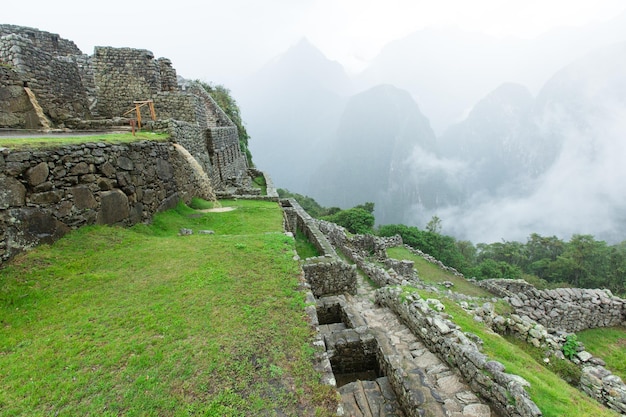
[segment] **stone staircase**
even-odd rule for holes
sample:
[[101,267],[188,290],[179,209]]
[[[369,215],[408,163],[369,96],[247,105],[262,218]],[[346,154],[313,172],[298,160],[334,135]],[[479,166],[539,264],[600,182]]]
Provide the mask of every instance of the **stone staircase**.
[[[379,347],[387,359],[393,363],[394,376],[402,381],[403,393],[413,399],[412,404],[419,404],[418,409],[412,408],[407,410],[407,405],[394,394],[401,395],[392,389],[386,376],[372,381],[357,381],[340,387],[344,416],[402,416],[495,417],[495,413],[474,394],[458,374],[427,349],[425,345],[403,324],[390,309],[376,305],[373,301],[375,289],[359,275],[357,295],[345,295],[346,304],[350,311],[358,313],[376,339]],[[325,328],[324,332],[342,331],[342,325],[330,325]]]
[[380,377],[373,381],[355,381],[338,388],[341,395],[344,415],[354,417],[390,417],[405,416],[400,408],[395,394],[386,377]]

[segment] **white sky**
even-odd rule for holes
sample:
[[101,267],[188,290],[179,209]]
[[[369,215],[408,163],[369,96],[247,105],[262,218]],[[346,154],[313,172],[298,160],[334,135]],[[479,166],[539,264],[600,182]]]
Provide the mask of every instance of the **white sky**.
[[626,4],[623,0],[330,0],[222,0],[197,1],[189,0],[167,1],[112,0],[97,3],[73,0],[32,0],[26,3],[14,1],[2,5],[0,22],[34,27],[58,34],[75,42],[84,53],[92,54],[95,45],[126,46],[151,50],[157,57],[164,56],[171,59],[179,74],[188,78],[197,78],[226,84],[246,76],[305,36],[329,58],[340,62],[350,71],[357,71],[376,55],[385,44],[422,28],[449,26],[503,36],[533,37],[557,26],[576,26],[606,20],[624,11]]

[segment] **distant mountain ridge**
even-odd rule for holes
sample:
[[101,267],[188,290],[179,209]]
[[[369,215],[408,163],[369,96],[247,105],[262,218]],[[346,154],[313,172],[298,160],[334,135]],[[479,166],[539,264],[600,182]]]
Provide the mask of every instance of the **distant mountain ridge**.
[[[615,237],[626,232],[623,221],[614,212],[623,202],[613,196],[615,189],[594,184],[574,167],[567,167],[567,159],[577,155],[576,147],[581,145],[607,158],[613,142],[600,139],[602,129],[609,129],[611,137],[626,131],[616,121],[625,99],[626,50],[623,45],[606,46],[573,61],[565,63],[554,73],[541,75],[547,79],[534,98],[531,90],[519,83],[505,82],[496,85],[479,99],[470,103],[468,98],[487,85],[479,80],[473,86],[472,71],[463,79],[464,66],[459,64],[450,78],[451,91],[464,82],[473,88],[472,94],[460,95],[459,104],[466,100],[466,116],[437,135],[433,130],[429,113],[413,93],[397,85],[412,78],[436,91],[450,74],[442,72],[433,78],[423,75],[438,66],[423,59],[422,77],[411,66],[397,65],[398,76],[363,90],[363,78],[354,80],[362,91],[350,97],[347,93],[354,87],[337,63],[328,60],[307,41],[302,41],[267,66],[241,101],[253,138],[251,145],[257,164],[272,175],[277,186],[312,196],[325,205],[348,207],[368,201],[376,203],[376,219],[380,224],[395,222],[422,226],[435,214],[444,220],[444,229],[457,237],[485,241],[515,238],[521,240],[533,232],[557,234],[561,236],[579,232]],[[559,187],[583,198],[578,204],[568,204],[568,197],[552,188],[564,171],[585,185],[578,190],[567,182]],[[582,195],[596,195],[594,188],[609,195],[607,207],[596,208],[606,221],[599,220]],[[504,41],[489,42],[485,50],[504,50]],[[552,48],[570,38],[562,34],[551,36]],[[598,175],[599,167],[588,160],[577,161]],[[521,54],[512,64],[501,63],[500,68],[514,66],[529,55]],[[444,94],[443,99],[455,103],[457,96]],[[528,48],[529,42],[517,41],[518,48]],[[616,168],[615,177],[626,180],[620,169]],[[447,54],[439,60],[450,60],[455,54]],[[389,51],[399,47],[400,42],[389,46]],[[474,49],[464,51],[470,59]],[[467,39],[465,44],[472,44],[476,39]]]

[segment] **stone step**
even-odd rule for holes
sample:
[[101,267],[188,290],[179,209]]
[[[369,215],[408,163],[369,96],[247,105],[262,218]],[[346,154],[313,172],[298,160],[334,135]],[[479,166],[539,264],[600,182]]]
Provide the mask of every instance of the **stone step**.
[[404,416],[399,406],[395,395],[386,377],[382,377],[372,381],[358,381],[347,384],[339,388],[342,400],[342,406],[345,416],[352,417],[381,417]]
[[[428,415],[444,415],[454,417],[490,417],[495,416],[487,405],[481,403],[479,398],[473,395],[469,387],[460,377],[457,372],[451,369],[425,346],[398,318],[390,309],[374,304],[371,290],[362,290],[363,286],[371,289],[368,283],[361,280],[358,284],[359,291],[356,296],[349,296],[345,298],[362,317],[369,328],[375,331],[377,339],[381,337],[385,339],[384,345],[389,346],[401,360],[401,367],[411,376],[414,393],[423,392],[424,400],[422,412]],[[341,395],[345,405],[346,416],[389,415],[381,414],[380,407],[374,406],[378,394],[372,394],[366,402],[365,387],[342,388],[346,393]]]

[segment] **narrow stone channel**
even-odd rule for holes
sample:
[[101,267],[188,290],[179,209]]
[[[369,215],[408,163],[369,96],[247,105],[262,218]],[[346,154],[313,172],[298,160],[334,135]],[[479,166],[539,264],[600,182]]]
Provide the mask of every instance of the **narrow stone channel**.
[[423,343],[405,326],[400,322],[395,314],[387,308],[376,305],[373,300],[375,290],[359,273],[357,295],[345,295],[346,302],[351,311],[359,313],[369,330],[386,352],[392,352],[399,366],[399,372],[405,372],[405,383],[410,385],[406,389],[421,396],[421,410],[406,410],[405,414],[385,376],[379,377],[372,381],[356,381],[339,388],[342,398],[342,405],[346,416],[399,416],[408,415],[464,417],[495,417],[489,406],[481,402],[457,373],[427,349]]

